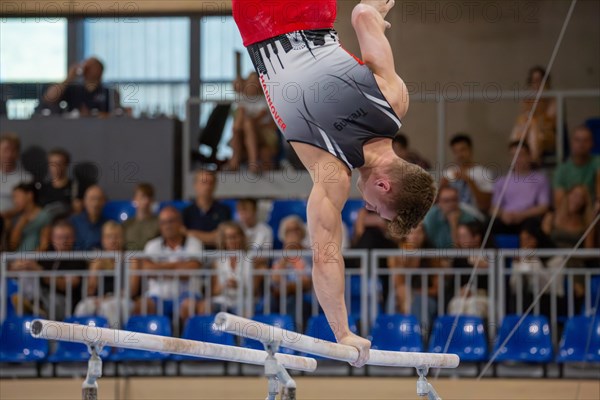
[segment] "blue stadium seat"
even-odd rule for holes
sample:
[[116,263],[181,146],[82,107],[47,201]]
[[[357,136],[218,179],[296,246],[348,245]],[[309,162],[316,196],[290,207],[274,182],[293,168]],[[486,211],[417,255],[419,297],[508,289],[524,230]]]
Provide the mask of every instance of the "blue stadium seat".
[[[87,346],[83,344],[70,342],[58,341],[56,351],[48,357],[48,361],[53,363],[72,362],[86,362],[89,358],[90,354],[88,352]],[[99,316],[89,316],[85,317],[72,317],[65,319],[65,322],[69,323],[85,325],[92,327],[98,327],[105,328],[109,327],[107,319]],[[103,347],[99,357],[106,358],[110,355],[110,347]],[[89,334],[92,339],[94,336],[94,331],[90,329]]]
[[519,235],[503,234],[495,234],[494,237],[494,243],[498,249],[518,249],[520,246],[520,242]]
[[[220,330],[215,329],[214,320],[214,315],[207,316],[194,316],[189,318],[186,323],[182,336],[182,338],[186,339],[231,346],[235,346],[235,337],[231,334],[219,331]],[[197,357],[178,355],[174,355],[170,358],[176,361],[185,361],[190,360],[192,361],[205,360],[207,359]]]
[[561,363],[578,362],[589,362],[600,363],[600,317],[596,317],[574,316],[567,321],[559,347],[557,362]]
[[281,220],[290,215],[298,215],[303,221],[307,221],[306,212],[307,200],[275,200],[273,203],[273,207],[267,224],[270,225],[274,233],[274,249],[281,249],[282,245],[278,238],[278,231]]
[[132,217],[135,216],[135,208],[132,201],[126,200],[128,201],[108,201],[104,207],[103,212],[103,217],[112,220],[119,222],[123,222]]
[[7,309],[6,310],[6,317],[8,318],[16,316],[17,314],[13,304],[12,297],[14,294],[18,293],[18,283],[16,279],[7,279],[6,282],[7,287],[6,298]]
[[[252,320],[270,325],[276,326],[286,330],[295,331],[295,325],[293,320],[291,316],[287,315],[277,314],[269,314],[265,315],[255,315]],[[242,338],[241,345],[245,347],[253,349],[264,350],[264,345],[259,341],[250,339]],[[282,347],[279,352],[286,354],[294,354],[294,351],[290,349]],[[247,328],[252,330],[251,326]]]
[[218,199],[219,202],[228,206],[231,212],[232,219],[237,220],[237,210],[236,206],[237,204],[237,200],[235,199]]
[[[162,336],[171,336],[171,327],[169,319],[165,316],[151,315],[146,315],[142,316],[132,316],[126,323],[124,330],[128,331],[144,333]],[[122,348],[117,348],[117,351],[109,358],[113,361],[117,362],[140,361],[161,361],[168,358],[170,354],[164,353]]]
[[445,352],[459,355],[462,362],[482,362],[488,359],[488,346],[483,321],[480,317],[472,316],[459,316],[457,324],[447,351],[444,351],[454,323],[457,316],[449,315],[438,317],[434,323],[433,330],[430,338],[429,347],[429,351],[433,353],[443,353]]
[[45,359],[48,354],[49,348],[47,340],[33,338],[30,334],[30,330],[31,322],[37,317],[31,316],[17,317],[7,318],[2,324],[0,336],[0,362],[5,363],[37,362]]
[[404,315],[396,314],[394,315],[379,315],[373,325],[369,339],[372,341],[372,349],[379,350],[410,352],[423,352],[423,345],[420,326],[416,318],[411,315]]
[[[318,339],[332,342],[336,342],[335,336],[331,327],[324,314],[319,315],[310,317],[307,323],[307,327],[305,333],[307,335]],[[356,320],[353,316],[349,316],[348,321],[351,332],[356,333],[358,332],[357,324]],[[316,359],[323,359],[322,357],[313,355],[309,355]]]
[[362,307],[361,300],[362,293],[361,280],[361,276],[355,275],[350,276],[350,313],[355,319],[360,319],[361,313],[361,305]]
[[348,228],[348,233],[352,238],[354,225],[358,215],[358,213],[364,206],[364,202],[361,198],[360,200],[354,199],[349,199],[346,203],[342,211],[342,220]]
[[600,118],[591,118],[586,121],[585,124],[592,132],[593,139],[594,145],[592,149],[592,154],[600,155]]
[[177,209],[182,213],[184,209],[191,204],[191,201],[183,200],[171,200],[169,201],[164,201],[160,203],[159,202],[158,211],[162,210],[163,208],[169,206],[173,207]]
[[[550,329],[548,321],[545,316],[540,315],[538,316],[527,316],[507,343],[497,354],[496,362],[513,361],[531,363],[550,363],[553,359],[553,349]],[[504,318],[494,346],[494,354],[498,351],[499,347],[503,343],[514,328],[521,317],[518,315],[509,315]]]
[[591,309],[587,311],[584,303],[583,310],[583,314],[587,315],[591,315],[596,314],[600,319],[600,275],[592,276],[591,281],[590,287]]

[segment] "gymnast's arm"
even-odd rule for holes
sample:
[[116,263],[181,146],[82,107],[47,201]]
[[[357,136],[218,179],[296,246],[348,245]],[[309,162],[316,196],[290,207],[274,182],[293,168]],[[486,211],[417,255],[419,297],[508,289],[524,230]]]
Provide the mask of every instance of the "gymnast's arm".
[[359,356],[357,361],[350,364],[360,367],[368,361],[370,344],[368,340],[359,337],[351,332],[348,325],[348,315],[344,295],[345,273],[341,247],[342,237],[342,228],[341,211],[348,197],[350,186],[350,176],[346,173],[339,172],[339,179],[333,179],[334,183],[328,183],[316,181],[309,197],[307,211],[308,225],[313,253],[313,283],[319,302],[325,313],[338,342],[358,348]]

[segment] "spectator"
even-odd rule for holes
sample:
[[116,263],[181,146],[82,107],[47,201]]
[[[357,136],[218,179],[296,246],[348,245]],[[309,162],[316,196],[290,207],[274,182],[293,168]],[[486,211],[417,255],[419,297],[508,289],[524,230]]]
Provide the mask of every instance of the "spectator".
[[[252,274],[253,270],[265,268],[264,260],[258,260],[258,265],[246,256],[221,256],[213,262],[212,266],[216,273],[212,279],[212,293],[214,297],[211,299],[212,309],[199,302],[200,307],[195,310],[199,314],[205,313],[209,310],[213,312],[226,311],[242,315],[245,311],[243,306],[245,299],[244,294],[250,290],[249,283],[253,280],[252,290],[257,293],[260,288],[261,276]],[[244,232],[242,228],[238,223],[231,221],[220,223],[218,230],[217,249],[225,251],[244,251],[248,249]],[[182,315],[188,310],[183,306]]]
[[279,146],[279,140],[274,122],[270,114],[269,109],[262,90],[258,76],[254,71],[245,80],[238,78],[234,84],[239,94],[239,99],[233,125],[233,135],[230,143],[233,153],[231,158],[227,163],[224,169],[233,170],[238,170],[243,161],[247,159],[249,170],[256,173],[262,169],[272,169],[272,165]]
[[[396,298],[396,308],[398,312],[405,314],[413,314],[423,325],[426,321],[430,325],[434,320],[437,314],[437,301],[439,286],[439,276],[435,275],[412,275],[410,285],[410,291],[406,286],[406,275],[402,274],[394,275],[394,282]],[[425,258],[413,256],[409,257],[405,256],[388,257],[388,265],[389,269],[406,268],[413,269],[439,268],[444,265],[440,259],[432,258]],[[400,249],[411,251],[430,248],[426,234],[422,222],[408,234],[400,243]],[[423,290],[423,279],[425,278],[426,303],[424,305],[422,296]],[[423,315],[426,315],[426,320],[421,319]]]
[[564,163],[558,166],[555,171],[553,183],[554,187],[554,205],[556,209],[560,208],[562,201],[569,190],[578,185],[584,185],[598,206],[600,203],[600,156],[596,155],[592,155],[593,141],[592,132],[586,126],[580,126],[571,134],[570,141],[570,147],[571,151],[570,158]]
[[[560,248],[573,248],[593,221],[594,213],[593,205],[590,194],[585,185],[579,185],[570,188],[564,198],[554,212],[546,214],[542,224],[544,232],[549,235],[555,245]],[[593,249],[595,241],[594,230],[586,238],[584,242],[584,247]],[[569,260],[569,266],[574,266],[579,263],[580,259],[573,258]]]
[[[549,210],[551,189],[549,181],[544,173],[532,168],[533,164],[528,145],[524,143],[517,157],[514,172],[509,176],[503,176],[494,183],[493,206],[498,212],[494,229],[495,233],[517,234],[523,221],[530,218],[536,218],[541,219],[545,213]],[[514,142],[509,145],[511,161],[515,156],[519,142]],[[506,191],[502,193],[507,179],[508,181]]]
[[[272,303],[275,307],[275,312],[283,313],[294,316],[296,315],[296,292],[299,291],[303,294],[309,294],[312,289],[312,284],[310,272],[312,268],[312,256],[299,256],[298,253],[307,248],[302,245],[307,235],[305,223],[298,217],[293,215],[285,218],[281,221],[279,229],[279,237],[282,238],[284,253],[283,257],[275,261],[272,267],[273,271],[283,271],[280,273],[273,275],[271,292],[274,298]],[[306,297],[302,303],[302,317],[304,322],[309,315],[311,302]],[[278,299],[284,295],[286,298],[286,310],[279,309],[281,303]]]
[[134,193],[133,204],[136,210],[134,217],[127,220],[123,224],[125,235],[125,246],[127,250],[143,250],[147,242],[151,239],[157,237],[159,233],[158,218],[152,212],[152,205],[154,201],[154,189],[152,185],[148,183],[141,183],[136,186]]
[[407,135],[401,132],[398,132],[393,139],[393,147],[396,154],[401,158],[409,162],[417,165],[427,170],[431,169],[431,163],[416,152],[409,149],[409,141]]
[[273,232],[271,227],[265,223],[258,221],[257,210],[257,200],[250,198],[245,198],[237,201],[236,206],[240,224],[243,228],[249,249],[273,249]]
[[490,207],[493,188],[493,176],[491,171],[473,161],[473,146],[471,138],[467,135],[463,134],[457,134],[451,139],[450,144],[451,149],[454,156],[454,163],[445,169],[443,173],[442,181],[440,186],[444,186],[448,184],[454,187],[458,190],[460,201],[473,207],[479,209],[482,213],[487,213]]
[[[189,256],[191,254],[197,254],[203,252],[203,244],[193,236],[184,234],[184,228],[181,214],[176,208],[168,206],[161,210],[158,217],[160,236],[147,242],[143,252],[150,255],[140,260],[139,266],[133,266],[145,271],[168,270],[178,271],[187,270],[192,271],[200,268],[201,264],[198,260]],[[148,289],[142,284],[143,297],[135,303],[134,313],[140,314],[145,310],[150,314],[156,314],[160,303],[162,301],[163,313],[168,315],[172,314],[175,306],[174,301],[179,301],[180,316],[189,308],[186,299],[192,295],[188,290],[188,278],[174,279],[166,276],[161,279],[152,276],[148,281]],[[140,275],[132,274],[132,280],[131,285],[133,294],[138,292],[140,287]],[[161,253],[161,256],[151,255]]]
[[8,133],[0,136],[0,215],[4,218],[13,218],[17,213],[12,202],[12,195],[14,187],[21,183],[28,183],[33,181],[33,176],[28,172],[21,168],[19,163],[20,151],[20,139],[15,133]]
[[54,216],[69,214],[73,210],[81,209],[80,200],[76,198],[77,190],[75,182],[69,178],[68,172],[70,163],[70,155],[66,150],[57,148],[52,150],[48,153],[48,163],[49,179],[35,185],[39,188],[39,193],[40,205],[48,210]]
[[483,220],[481,216],[477,214],[476,210],[472,210],[469,206],[460,202],[458,190],[451,186],[443,186],[439,189],[438,198],[438,203],[432,207],[426,216],[423,223],[426,235],[429,239],[431,244],[436,248],[451,248],[458,242],[457,237],[457,231],[459,224]]
[[[475,315],[485,319],[487,317],[489,304],[487,295],[488,283],[487,277],[479,276],[469,285],[470,272],[466,273],[461,273],[460,280],[461,289],[454,287],[454,279],[450,282],[450,286],[446,292],[449,296],[454,295],[448,304],[448,313],[454,315],[458,314]],[[480,222],[475,221],[473,222],[459,224],[457,231],[457,244],[460,249],[474,249],[472,255],[468,257],[455,258],[452,264],[452,268],[459,269],[472,269],[477,267],[478,270],[486,270],[489,266],[489,262],[486,256],[480,254],[477,250],[481,249],[485,228]]]
[[[57,275],[55,281],[56,294],[52,297],[51,288],[51,278],[47,277],[42,278],[41,292],[39,296],[41,306],[44,311],[39,313],[42,315],[48,315],[51,319],[62,320],[70,314],[75,304],[81,299],[80,286],[81,276]],[[87,268],[85,260],[68,260],[50,259],[37,262],[32,260],[19,260],[12,263],[11,269],[17,271],[80,271],[85,272]],[[50,244],[48,250],[62,253],[73,252],[75,242],[75,231],[73,225],[66,220],[60,219],[52,225],[50,232]],[[24,295],[24,301],[35,298],[34,285],[27,284],[23,291]]]
[[71,217],[70,220],[75,228],[76,236],[76,244],[75,248],[78,250],[86,250],[99,249],[101,246],[101,232],[102,226],[107,220],[103,217],[102,212],[106,202],[106,198],[102,189],[97,185],[92,185],[85,191],[83,201],[83,211],[80,213]]
[[10,235],[8,245],[9,250],[14,251],[30,251],[43,250],[45,246],[42,246],[42,231],[47,228],[51,221],[51,216],[38,205],[37,192],[33,183],[21,184],[16,186],[13,190],[13,203],[18,214],[15,218],[14,225],[10,231]]
[[[388,235],[387,222],[375,212],[370,211],[363,207],[358,212],[353,231],[352,244],[351,248],[360,249],[392,249],[397,247],[397,243]],[[389,279],[381,279],[382,293],[383,298],[387,301],[389,292]],[[355,258],[351,258],[345,261],[346,268],[360,268],[360,261]],[[382,259],[379,266],[382,270],[388,268],[387,259]]]
[[[537,66],[530,69],[527,80],[527,88],[533,92],[533,97],[526,98],[521,103],[521,108],[511,135],[510,141],[519,141],[524,136],[526,137],[525,141],[528,145],[531,151],[532,162],[539,164],[543,155],[548,153],[553,154],[556,149],[556,115],[557,111],[556,100],[553,98],[539,98],[532,120],[528,123],[532,108],[535,102],[535,95],[540,89],[546,71],[543,67]],[[550,89],[550,78],[549,75],[543,89]]]
[[[110,324],[114,328],[120,326],[119,311],[119,306],[123,311],[129,307],[129,301],[123,298],[119,301],[115,296],[115,280],[114,275],[102,275],[103,272],[111,271],[115,271],[115,260],[111,258],[98,258],[91,261],[89,267],[90,274],[87,283],[87,290],[86,297],[78,303],[75,309],[75,316],[100,315],[106,317]],[[108,221],[102,227],[102,237],[101,242],[103,251],[122,252],[124,249],[124,240],[123,227],[114,221]]]
[[183,212],[183,220],[189,234],[202,242],[207,249],[215,249],[217,233],[217,228],[220,223],[231,219],[231,211],[228,206],[215,200],[214,195],[216,187],[216,176],[215,172],[206,170],[200,170],[195,174],[194,183],[194,188],[196,196],[194,203],[185,208]]
[[103,85],[102,81],[102,77],[104,70],[104,65],[99,59],[92,57],[70,66],[66,79],[61,83],[50,86],[46,91],[43,97],[43,107],[49,107],[55,111],[60,111],[61,102],[66,102],[66,111],[70,112],[77,110],[80,115],[85,116],[101,114],[107,114],[119,107],[119,96],[117,91],[111,90]]
[[[547,258],[538,257],[534,250],[552,248],[554,247],[550,239],[542,230],[538,220],[530,220],[523,222],[519,235],[520,241],[520,248],[531,250],[525,257],[513,259],[512,263],[510,281],[510,290],[512,295],[508,297],[510,313],[521,313],[528,308],[544,286],[551,280],[557,269],[561,267],[564,258],[558,256]],[[551,293],[549,289],[539,300],[541,313],[550,317],[551,303]],[[559,299],[564,299],[564,284],[562,276],[558,276],[555,285],[556,294]],[[565,315],[565,303],[559,300],[557,304],[558,308],[558,315]],[[519,295],[522,299],[522,310],[517,309],[516,300]]]
[[383,248],[396,248],[396,242],[388,236],[387,224],[386,220],[380,217],[377,213],[370,211],[365,208],[361,208],[358,212],[353,231],[352,248],[364,249]]

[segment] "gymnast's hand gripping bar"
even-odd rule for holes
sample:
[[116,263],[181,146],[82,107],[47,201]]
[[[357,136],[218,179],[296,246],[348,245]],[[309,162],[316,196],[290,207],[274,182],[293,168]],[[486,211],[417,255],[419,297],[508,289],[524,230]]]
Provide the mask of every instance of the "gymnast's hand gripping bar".
[[[300,352],[312,354],[327,358],[351,363],[358,359],[358,350],[354,347],[322,340],[244,318],[223,312],[220,312],[215,319],[217,329],[237,335],[267,343],[279,340],[280,345]],[[456,368],[459,364],[459,357],[454,354],[447,354],[370,350],[369,365],[396,367],[435,368]]]

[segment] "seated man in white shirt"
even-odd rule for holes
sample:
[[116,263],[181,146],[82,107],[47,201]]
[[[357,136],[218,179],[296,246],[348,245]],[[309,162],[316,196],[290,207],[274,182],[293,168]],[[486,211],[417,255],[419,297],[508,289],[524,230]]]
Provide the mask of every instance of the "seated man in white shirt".
[[[201,266],[201,262],[196,258],[190,256],[203,252],[203,244],[193,236],[183,234],[184,230],[183,220],[179,211],[173,207],[164,207],[158,217],[160,236],[147,242],[143,252],[149,256],[141,259],[135,268],[146,271],[191,270],[198,270]],[[179,308],[179,315],[181,315],[187,298],[200,298],[200,291],[193,291],[189,284],[189,279],[185,278],[175,279],[168,277],[161,278],[158,273],[152,277],[146,278],[132,273],[132,290],[134,294],[141,285],[142,297],[135,303],[134,314],[153,314],[172,315],[176,306]]]
[[495,176],[489,169],[475,162],[473,158],[473,145],[472,140],[468,135],[462,134],[456,134],[450,141],[450,145],[454,158],[454,162],[447,167],[443,172],[440,186],[450,185],[458,190],[460,202],[472,206],[486,215],[490,209]]

